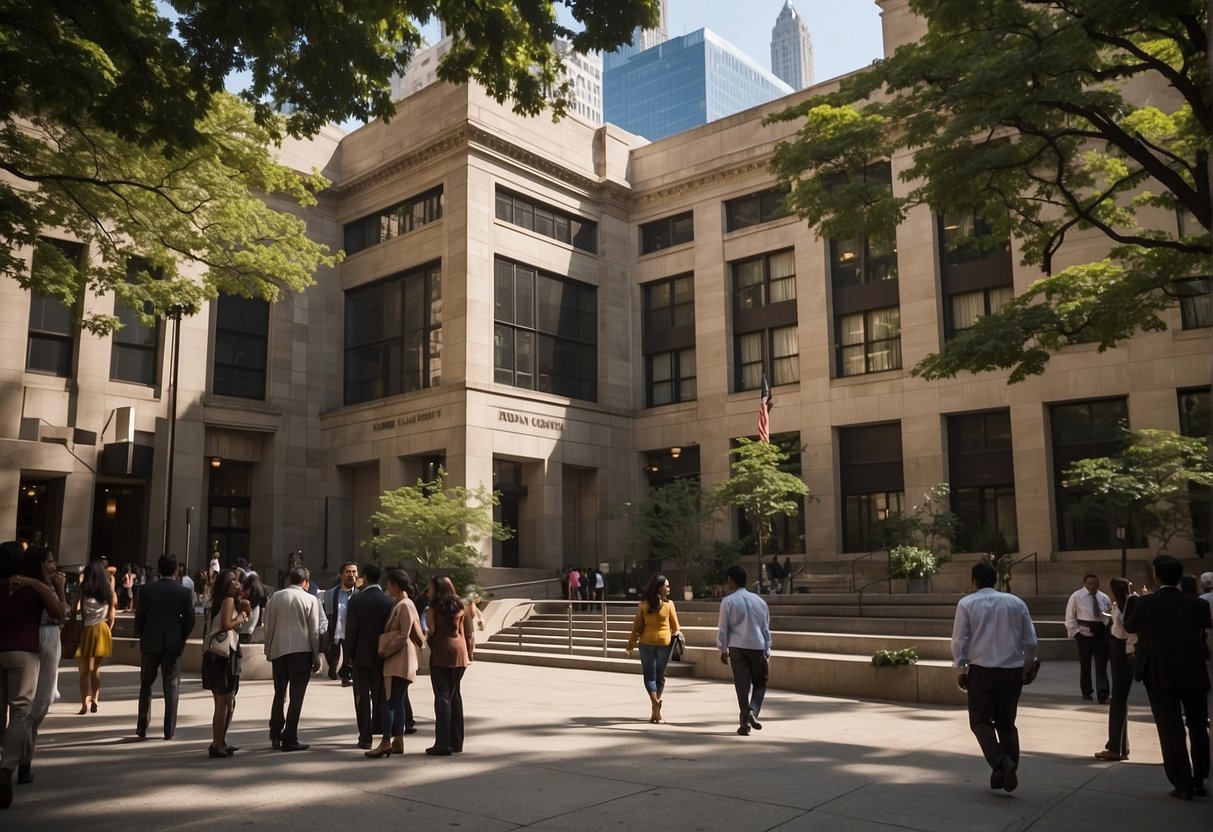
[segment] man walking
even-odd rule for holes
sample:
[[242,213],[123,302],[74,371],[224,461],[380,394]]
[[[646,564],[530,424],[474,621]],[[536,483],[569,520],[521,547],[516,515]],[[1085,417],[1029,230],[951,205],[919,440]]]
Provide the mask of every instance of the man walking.
[[[1181,562],[1169,555],[1159,555],[1153,561],[1154,575],[1160,589],[1150,595],[1129,597],[1123,619],[1125,630],[1138,636],[1134,657],[1134,678],[1144,683],[1159,737],[1165,773],[1173,786],[1170,796],[1187,800],[1207,795],[1206,780],[1209,774],[1210,752],[1208,725],[1208,699],[1210,680],[1203,657],[1203,631],[1213,626],[1209,605],[1201,599],[1183,594],[1177,587],[1184,571]],[[1191,757],[1185,744],[1185,720]]]
[[[298,741],[298,726],[303,700],[311,673],[320,671],[320,603],[309,591],[310,573],[306,567],[296,566],[288,571],[288,586],[272,595],[265,608],[265,655],[272,665],[274,690],[270,721],[270,737],[273,748],[288,751],[305,751],[309,746]],[[289,689],[290,703],[284,717],[284,705]]]
[[1017,596],[996,591],[997,571],[992,562],[980,561],[971,570],[972,585],[976,591],[963,597],[957,605],[951,644],[954,665],[958,672],[958,686],[967,693],[970,726],[991,769],[990,788],[1013,792],[1018,785],[1017,772],[1020,756],[1020,745],[1015,721],[1022,687],[1034,678],[1034,664],[1037,648],[1037,636],[1026,604]]
[[352,562],[342,563],[340,571],[340,583],[326,591],[324,598],[324,612],[328,620],[325,643],[329,678],[335,680],[340,676],[343,686],[351,686],[353,682],[349,653],[343,648],[345,640],[349,601],[357,593],[356,584],[358,573],[358,566]]
[[762,598],[746,589],[747,577],[745,569],[739,565],[734,565],[727,570],[727,594],[721,603],[718,624],[717,647],[721,654],[721,662],[731,665],[739,708],[739,735],[748,736],[752,729],[761,730],[762,726],[758,720],[765,694],[769,673],[769,661],[771,646],[768,606]]
[[[358,747],[364,749],[372,748],[372,734],[381,728],[383,715],[386,705],[384,687],[383,660],[378,654],[378,640],[393,609],[394,601],[380,587],[381,568],[376,564],[366,563],[361,567],[362,589],[349,600],[344,642],[346,656],[352,668],[354,705],[358,732]],[[406,733],[411,724],[411,708],[406,714]]]
[[135,631],[140,640],[141,662],[136,733],[139,739],[145,739],[150,717],[152,686],[160,673],[164,700],[164,739],[173,739],[177,720],[180,680],[180,658],[195,622],[192,591],[175,580],[178,570],[175,556],[167,554],[159,556],[158,565],[159,579],[144,586],[135,609]]
[[[1068,636],[1076,641],[1080,666],[1080,688],[1084,700],[1093,700],[1093,692],[1097,692],[1099,704],[1107,703],[1110,693],[1110,686],[1107,668],[1111,647],[1104,613],[1109,612],[1111,603],[1109,597],[1099,590],[1100,580],[1095,574],[1086,574],[1083,580],[1083,587],[1075,591],[1068,600],[1065,615],[1065,624]],[[1091,667],[1093,661],[1095,669],[1095,678],[1093,686]]]

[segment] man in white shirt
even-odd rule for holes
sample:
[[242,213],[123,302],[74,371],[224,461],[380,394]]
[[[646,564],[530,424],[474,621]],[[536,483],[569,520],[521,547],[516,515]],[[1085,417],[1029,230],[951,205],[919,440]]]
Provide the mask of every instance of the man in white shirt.
[[[1068,636],[1075,640],[1078,650],[1080,669],[1080,687],[1083,699],[1089,701],[1093,699],[1093,693],[1097,692],[1099,704],[1107,703],[1110,693],[1110,685],[1107,669],[1111,648],[1107,627],[1105,613],[1109,613],[1111,605],[1110,598],[1100,590],[1100,580],[1095,574],[1086,574],[1083,580],[1083,587],[1075,591],[1068,600],[1065,615],[1065,624]],[[1092,679],[1091,666],[1093,662],[1095,669],[1094,685]]]
[[1018,785],[1017,772],[1020,756],[1020,745],[1015,720],[1022,687],[1034,678],[1037,638],[1027,606],[1019,597],[993,589],[998,579],[996,567],[987,560],[974,565],[970,574],[975,591],[962,598],[957,605],[951,644],[954,665],[958,673],[958,686],[967,693],[970,726],[991,769],[990,788],[1013,791]]
[[[271,746],[282,751],[303,751],[309,746],[298,741],[298,726],[304,696],[311,674],[320,670],[320,604],[309,591],[310,574],[306,567],[296,566],[288,571],[288,586],[272,594],[265,608],[265,654],[272,666],[274,689],[270,721]],[[290,695],[289,709],[283,712],[288,690]]]
[[721,603],[718,625],[717,644],[722,663],[731,664],[739,708],[739,735],[748,736],[752,729],[761,730],[762,726],[758,720],[769,675],[769,659],[771,648],[768,606],[762,598],[746,589],[747,575],[743,567],[736,565],[727,569],[727,594]]
[[329,678],[335,680],[340,676],[343,686],[353,686],[352,669],[348,652],[344,647],[345,634],[349,601],[356,591],[358,568],[354,562],[342,563],[339,575],[341,580],[337,585],[327,590],[324,596],[323,610],[328,620],[326,632],[326,654]]

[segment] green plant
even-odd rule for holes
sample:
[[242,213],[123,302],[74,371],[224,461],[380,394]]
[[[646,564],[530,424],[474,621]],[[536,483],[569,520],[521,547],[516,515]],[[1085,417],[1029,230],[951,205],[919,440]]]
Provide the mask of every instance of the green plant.
[[951,542],[955,537],[959,521],[959,517],[948,508],[950,487],[947,483],[937,483],[925,492],[919,504],[914,506],[907,512],[892,513],[878,524],[878,536],[885,547],[907,546],[924,548],[933,552],[941,552],[938,562],[943,563],[950,559]]
[[890,565],[890,578],[928,578],[938,572],[939,562],[931,551],[921,547],[909,545],[900,545],[892,548],[889,553]]
[[682,478],[667,484],[651,488],[636,503],[625,502],[615,514],[626,519],[631,523],[631,545],[636,556],[675,562],[685,571],[685,584],[692,584],[691,573],[694,566],[709,561],[712,545],[708,538],[718,509],[695,478]]
[[898,650],[879,650],[874,653],[871,662],[872,666],[881,667],[904,666],[917,664],[918,656],[915,647],[912,646]]

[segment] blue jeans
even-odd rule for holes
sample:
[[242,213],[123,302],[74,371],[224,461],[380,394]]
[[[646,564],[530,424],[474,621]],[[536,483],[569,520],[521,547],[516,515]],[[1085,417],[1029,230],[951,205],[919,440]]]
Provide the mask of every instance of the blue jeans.
[[670,645],[661,646],[642,644],[639,647],[644,685],[648,692],[655,693],[660,689],[664,688],[666,667],[670,657],[671,649]]

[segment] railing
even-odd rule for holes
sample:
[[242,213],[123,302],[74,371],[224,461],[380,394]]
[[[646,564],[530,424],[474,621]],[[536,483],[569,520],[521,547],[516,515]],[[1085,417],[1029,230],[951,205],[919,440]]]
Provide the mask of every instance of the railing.
[[[553,577],[539,580],[501,584],[481,588],[484,596],[536,599],[536,594],[541,587],[544,599],[560,597],[558,592],[552,593],[553,586],[558,588],[560,584],[557,578]],[[530,594],[514,595],[501,595],[502,591],[512,591],[518,589],[528,590]]]
[[1018,559],[1012,560],[1006,570],[1005,574],[1000,570],[999,578],[1003,591],[1010,592],[1010,583],[1014,567],[1018,564],[1024,561],[1031,559],[1033,563],[1035,595],[1039,595],[1039,563],[1038,552],[1033,552]]
[[[554,608],[565,613],[566,617],[565,631],[567,652],[572,654],[575,648],[574,633],[574,607],[588,606],[591,612],[596,608],[600,611],[601,628],[599,648],[603,657],[608,657],[609,641],[609,609],[614,608],[623,608],[630,612],[636,609],[636,601],[585,601],[571,602],[559,600],[539,601],[518,605],[514,611],[518,615],[511,623],[505,625],[516,627],[517,650],[524,651],[526,634],[544,633],[552,634],[554,629],[547,627],[527,627],[528,620],[534,613]],[[594,645],[588,645],[592,649],[596,649]]]
[[[850,592],[856,592],[855,586],[856,582],[856,568],[858,561],[870,558],[877,554],[884,553],[889,567],[887,571],[891,573],[891,556],[888,549],[879,549],[868,552],[851,560],[851,569]],[[866,584],[858,590],[862,594],[863,589],[874,584],[885,580],[889,580],[889,593],[892,594],[891,576],[886,576]]]

